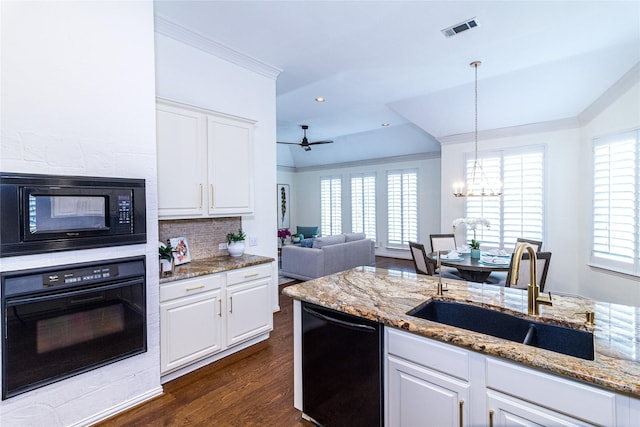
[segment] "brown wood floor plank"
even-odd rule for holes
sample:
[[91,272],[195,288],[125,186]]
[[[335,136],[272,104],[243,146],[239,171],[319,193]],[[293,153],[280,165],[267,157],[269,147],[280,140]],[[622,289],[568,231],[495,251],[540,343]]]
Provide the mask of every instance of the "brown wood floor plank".
[[[164,384],[163,395],[96,424],[100,427],[139,426],[252,426],[309,427],[314,425],[301,419],[301,412],[293,408],[293,300],[280,294],[279,299],[281,310],[274,314],[274,328],[268,340]],[[413,261],[392,258],[376,257],[377,267],[414,272]],[[300,282],[296,281],[282,285],[279,289]]]

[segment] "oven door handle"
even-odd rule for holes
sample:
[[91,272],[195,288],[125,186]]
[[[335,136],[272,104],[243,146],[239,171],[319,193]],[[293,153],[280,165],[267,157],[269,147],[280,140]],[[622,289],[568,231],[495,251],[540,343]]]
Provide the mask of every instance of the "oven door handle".
[[87,294],[100,292],[125,287],[138,284],[144,284],[144,281],[139,279],[135,279],[116,283],[109,285],[105,285],[98,287],[85,288],[78,290],[60,290],[54,293],[42,296],[7,298],[6,297],[5,304],[8,307],[16,306],[31,303],[43,302],[56,299],[81,296]]

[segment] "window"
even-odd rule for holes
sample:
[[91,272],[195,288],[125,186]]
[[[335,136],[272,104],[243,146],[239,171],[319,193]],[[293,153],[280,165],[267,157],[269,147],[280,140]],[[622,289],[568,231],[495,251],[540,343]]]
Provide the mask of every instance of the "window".
[[[544,146],[531,147],[487,153],[478,158],[488,180],[502,182],[503,193],[502,197],[466,197],[466,217],[480,217],[488,219],[491,225],[489,229],[477,230],[477,238],[485,245],[503,248],[514,246],[518,237],[544,241]],[[474,159],[468,157],[466,174],[468,182],[470,180]],[[473,236],[468,234],[469,241]]]
[[592,225],[592,245],[591,260],[594,264],[625,273],[640,275],[639,256],[640,249],[639,236],[639,196],[638,192],[640,179],[640,130],[595,139],[593,145],[593,202]]
[[374,173],[366,174],[354,174],[351,176],[352,222],[352,232],[364,232],[367,237],[375,241],[376,237],[376,178]]
[[341,214],[341,176],[334,176],[330,177],[321,177],[321,231],[322,235],[333,235],[342,233]]
[[417,169],[408,169],[406,170],[395,170],[387,172],[388,196],[388,244],[391,246],[396,246],[400,247],[407,246],[409,241],[417,241],[417,237],[418,233],[417,228],[418,223],[417,214]]

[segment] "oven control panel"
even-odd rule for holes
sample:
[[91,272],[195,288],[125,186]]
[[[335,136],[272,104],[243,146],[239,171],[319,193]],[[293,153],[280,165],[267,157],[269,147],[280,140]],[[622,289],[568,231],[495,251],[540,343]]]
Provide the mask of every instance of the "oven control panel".
[[107,266],[98,266],[90,268],[66,270],[53,273],[46,273],[42,275],[42,283],[44,287],[48,287],[66,284],[81,284],[90,283],[113,277],[118,276],[118,265],[109,265]]

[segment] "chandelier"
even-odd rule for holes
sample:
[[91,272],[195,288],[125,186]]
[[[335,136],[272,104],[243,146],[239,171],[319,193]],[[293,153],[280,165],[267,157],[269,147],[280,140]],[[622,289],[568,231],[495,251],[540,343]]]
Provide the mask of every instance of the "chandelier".
[[458,183],[454,184],[454,197],[460,197],[489,196],[499,196],[502,194],[500,182],[494,183],[488,180],[478,160],[478,111],[477,68],[481,65],[480,61],[470,62],[470,66],[474,68],[475,72],[475,105],[474,160],[471,176],[466,191],[464,183]]

